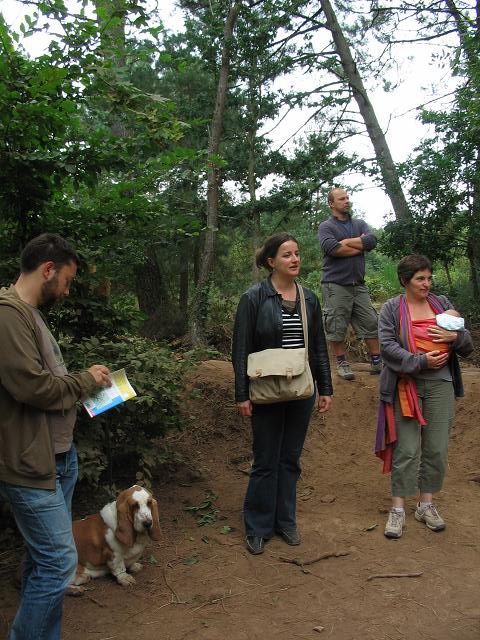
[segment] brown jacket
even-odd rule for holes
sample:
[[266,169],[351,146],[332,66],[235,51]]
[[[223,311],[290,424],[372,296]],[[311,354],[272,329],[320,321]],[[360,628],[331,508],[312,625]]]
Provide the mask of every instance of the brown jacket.
[[95,387],[93,376],[87,371],[73,375],[53,376],[44,365],[40,347],[40,332],[28,305],[20,299],[15,288],[0,289],[0,480],[15,485],[45,489],[54,489],[56,473],[52,434],[49,422],[49,411],[70,409],[82,397],[89,394]]

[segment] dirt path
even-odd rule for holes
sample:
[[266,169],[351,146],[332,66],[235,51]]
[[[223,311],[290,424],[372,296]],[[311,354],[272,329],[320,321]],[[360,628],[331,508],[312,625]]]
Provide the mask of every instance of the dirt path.
[[[480,486],[468,479],[473,472],[480,472],[480,448],[477,430],[479,369],[465,369],[466,399],[458,403],[456,424],[451,443],[449,472],[446,484],[437,502],[448,527],[445,532],[435,534],[413,519],[413,500],[408,504],[406,532],[401,540],[385,540],[383,528],[389,504],[389,478],[381,476],[379,463],[372,454],[377,381],[358,364],[356,382],[337,382],[334,408],[327,418],[314,417],[303,457],[303,473],[299,484],[298,521],[304,543],[293,549],[277,538],[269,542],[262,556],[253,557],[244,550],[241,513],[249,456],[249,425],[236,415],[232,394],[232,375],[229,363],[213,362],[205,363],[193,376],[194,397],[187,405],[194,427],[176,437],[175,448],[189,455],[201,472],[197,478],[184,473],[174,481],[156,488],[165,540],[147,552],[145,566],[133,588],[125,589],[106,579],[96,580],[85,597],[66,600],[64,635],[65,640],[183,640],[279,640],[327,638],[338,640],[402,640],[408,639],[471,640],[480,638],[480,605],[478,595],[480,564],[478,533],[480,510],[479,498]],[[0,631],[14,613],[17,595],[6,579],[2,584]],[[185,506],[200,505],[209,490],[218,496],[213,506],[195,514],[217,519],[210,525],[199,527],[193,513],[185,511]],[[374,578],[370,576],[388,573],[422,573],[420,577]],[[317,560],[303,567],[284,561],[297,558],[304,562]],[[340,553],[346,555],[316,560],[325,553]]]

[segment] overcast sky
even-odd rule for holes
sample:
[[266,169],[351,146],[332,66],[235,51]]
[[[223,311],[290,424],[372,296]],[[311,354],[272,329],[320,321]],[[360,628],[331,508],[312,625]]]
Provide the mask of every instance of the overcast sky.
[[[428,132],[417,118],[417,107],[446,93],[448,89],[449,75],[447,71],[431,63],[431,55],[436,45],[425,44],[396,49],[397,73],[390,74],[393,81],[401,80],[399,86],[388,94],[381,89],[367,86],[370,98],[387,138],[394,160],[398,162],[405,160]],[[342,180],[346,187],[361,184],[361,190],[351,196],[356,214],[364,218],[368,223],[377,228],[383,225],[386,217],[392,212],[391,203],[382,189],[375,187],[370,180],[359,176],[344,176]],[[303,120],[307,120],[309,111],[294,113],[275,130],[275,146],[279,146],[296,131]],[[1,0],[0,9],[8,23],[18,27],[19,18],[26,14],[26,8],[15,0]],[[180,28],[181,21],[174,9],[174,0],[162,0],[160,7],[160,14],[167,27],[173,30]],[[366,134],[349,140],[346,149],[364,157],[373,158],[373,149]],[[36,34],[22,42],[32,56],[40,54],[48,44],[50,38],[45,34]],[[292,79],[294,83],[303,83],[302,77]],[[440,104],[433,102],[431,108],[436,108]]]

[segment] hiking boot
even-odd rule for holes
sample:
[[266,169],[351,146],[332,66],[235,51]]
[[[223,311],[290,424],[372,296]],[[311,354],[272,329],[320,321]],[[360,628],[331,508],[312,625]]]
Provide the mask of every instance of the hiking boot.
[[385,527],[384,534],[387,538],[400,538],[403,532],[403,528],[406,526],[405,519],[405,512],[398,512],[393,509],[391,509],[389,513],[388,519]]
[[355,377],[351,368],[348,362],[344,361],[337,365],[337,373],[339,377],[345,380],[353,380],[356,378]]
[[281,536],[286,543],[291,546],[295,546],[300,545],[301,541],[301,537],[297,529],[293,528],[288,530],[278,530],[277,532],[279,536]]
[[246,536],[246,547],[249,552],[254,555],[262,554],[264,551],[264,538],[257,536]]
[[383,368],[383,363],[384,362],[380,361],[374,365],[373,361],[370,365],[369,373],[372,375],[379,375],[381,372]]
[[446,526],[444,521],[439,514],[435,505],[432,502],[422,509],[418,503],[416,508],[415,515],[416,520],[420,522],[424,522],[428,528],[434,531],[439,531],[444,530]]

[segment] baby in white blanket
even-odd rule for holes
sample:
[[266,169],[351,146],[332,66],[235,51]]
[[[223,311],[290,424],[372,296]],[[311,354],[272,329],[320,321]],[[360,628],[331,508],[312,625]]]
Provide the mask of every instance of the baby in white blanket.
[[464,318],[454,309],[450,309],[436,316],[436,321],[437,325],[447,330],[452,331],[459,331],[465,328]]

